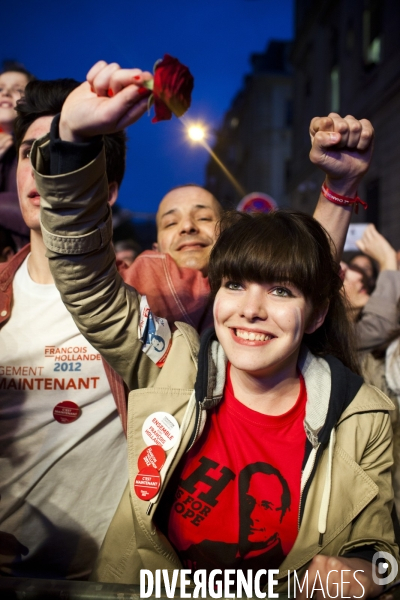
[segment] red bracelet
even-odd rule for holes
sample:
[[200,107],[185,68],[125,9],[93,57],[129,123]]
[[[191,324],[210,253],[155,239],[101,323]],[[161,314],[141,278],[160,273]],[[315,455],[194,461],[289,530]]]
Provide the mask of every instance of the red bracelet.
[[356,195],[356,197],[352,198],[340,195],[334,192],[328,188],[324,182],[322,186],[321,191],[325,198],[331,202],[343,206],[349,206],[355,203],[355,213],[358,214],[358,205],[361,204],[364,209],[367,209],[368,205]]

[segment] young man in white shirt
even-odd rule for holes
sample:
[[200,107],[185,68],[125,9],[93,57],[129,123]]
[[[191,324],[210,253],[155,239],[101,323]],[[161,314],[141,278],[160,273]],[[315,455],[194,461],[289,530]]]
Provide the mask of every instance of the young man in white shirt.
[[[26,246],[10,261],[0,266],[0,574],[30,577],[84,579],[88,577],[106,531],[127,481],[126,441],[116,406],[126,401],[122,382],[80,333],[62,302],[50,272],[40,229],[39,208],[40,198],[36,190],[29,159],[29,149],[34,140],[48,132],[53,116],[59,112],[67,95],[79,84],[71,79],[47,82],[33,82],[19,111],[17,127],[18,158],[17,177],[18,193],[23,217],[30,230],[30,246]],[[111,203],[116,200],[125,165],[125,134],[106,136],[105,144],[108,149],[108,172]]]

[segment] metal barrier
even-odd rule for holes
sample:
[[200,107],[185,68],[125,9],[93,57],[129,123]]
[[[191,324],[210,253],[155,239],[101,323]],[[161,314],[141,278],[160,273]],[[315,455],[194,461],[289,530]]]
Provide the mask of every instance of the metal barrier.
[[[128,585],[104,583],[96,583],[84,581],[51,580],[41,579],[5,577],[0,579],[0,596],[1,600],[139,600],[139,585]],[[165,594],[162,598],[166,598]]]

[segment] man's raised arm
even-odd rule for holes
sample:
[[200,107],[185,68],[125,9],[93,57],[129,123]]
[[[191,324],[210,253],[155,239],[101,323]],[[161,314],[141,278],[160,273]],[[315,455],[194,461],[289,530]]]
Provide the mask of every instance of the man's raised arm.
[[356,198],[359,185],[370,164],[373,149],[374,131],[370,122],[364,119],[358,120],[349,115],[344,118],[335,113],[331,113],[326,117],[315,117],[310,123],[310,134],[312,147],[310,153],[310,160],[325,172],[325,195],[321,192],[315,211],[314,216],[329,233],[335,245],[337,261],[341,258],[354,204],[348,204],[345,199],[343,205],[327,200],[326,196],[352,199]]

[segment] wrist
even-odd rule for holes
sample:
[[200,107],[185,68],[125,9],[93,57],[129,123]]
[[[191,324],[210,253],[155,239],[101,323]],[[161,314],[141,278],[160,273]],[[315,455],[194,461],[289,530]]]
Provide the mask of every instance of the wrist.
[[78,135],[68,124],[64,119],[63,121],[63,115],[61,114],[59,125],[59,136],[62,141],[70,142],[74,143],[78,143],[87,141],[87,139],[82,136]]
[[359,178],[348,179],[350,178],[337,179],[330,177],[326,174],[325,181],[325,186],[335,193],[341,195],[351,198],[355,198],[357,196],[357,192],[360,181]]
[[355,209],[356,215],[358,212],[358,205],[361,204],[365,210],[367,208],[367,204],[357,196],[357,191],[354,196],[349,196],[336,192],[327,186],[326,181],[322,185],[321,194],[329,201],[335,204],[348,209],[355,205]]
[[397,269],[397,257],[395,253],[392,256],[392,254],[387,256],[381,261],[379,266],[381,271],[386,270],[391,270],[396,271]]

